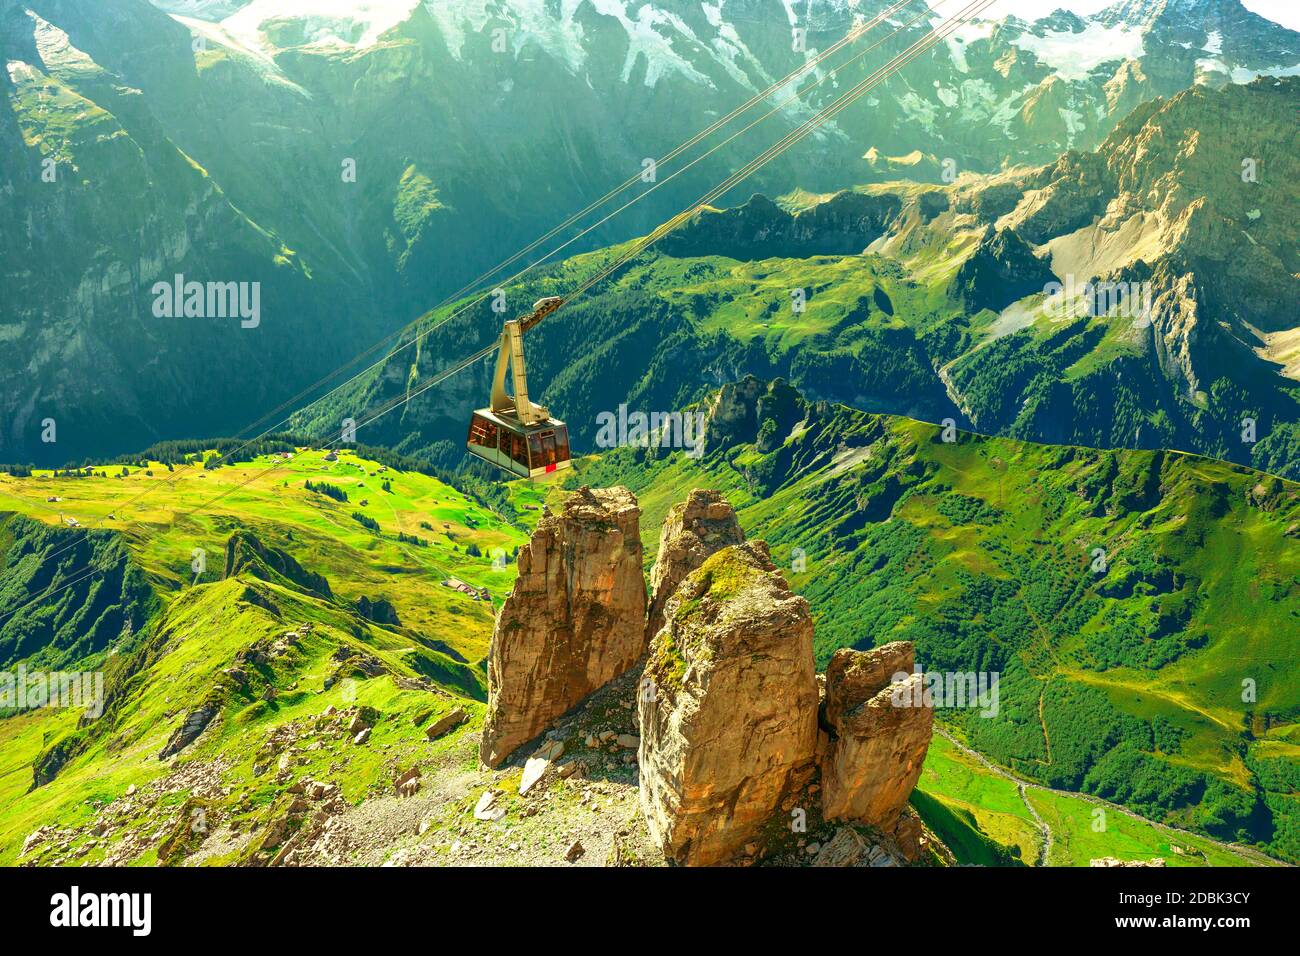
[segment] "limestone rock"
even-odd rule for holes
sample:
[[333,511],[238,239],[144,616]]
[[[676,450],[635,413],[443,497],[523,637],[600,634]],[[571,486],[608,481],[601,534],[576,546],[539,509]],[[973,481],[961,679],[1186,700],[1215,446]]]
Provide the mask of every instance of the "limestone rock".
[[[895,643],[864,652],[847,649],[836,650],[827,670],[826,721],[832,738],[830,748],[821,761],[824,818],[859,821],[888,830],[893,828],[919,777],[933,731],[933,708],[924,691],[923,674],[910,673],[914,655],[910,644]],[[900,671],[908,674],[906,680],[893,684],[892,676]]]
[[496,621],[488,658],[489,703],[479,752],[484,763],[493,768],[594,691],[626,671],[646,650],[644,627],[646,599],[639,528],[639,509],[635,498],[626,488],[598,489],[582,488],[567,499],[557,513],[545,514],[518,558],[518,578]]
[[653,640],[646,669],[654,693],[640,694],[638,706],[641,731],[639,797],[650,832],[668,858],[685,865],[711,865],[727,862],[755,838],[814,760],[818,695],[812,655],[813,624],[807,601],[792,593],[761,541],[722,548],[685,579],[665,606],[665,625]]
[[480,797],[475,807],[473,814],[476,819],[495,822],[503,818],[507,810],[497,804],[498,793],[493,790],[487,790]]
[[849,827],[840,827],[833,838],[824,846],[820,848],[813,863],[814,867],[855,867],[868,855],[870,847],[865,839],[856,831]]
[[463,707],[457,707],[438,719],[425,730],[426,740],[433,741],[443,736],[464,722],[468,716]]
[[894,827],[893,837],[903,858],[909,862],[916,862],[924,855],[928,842],[926,838],[923,824],[920,818],[910,807],[906,807]]
[[664,606],[684,578],[703,564],[706,559],[721,548],[744,542],[744,536],[731,505],[716,491],[696,489],[690,492],[686,501],[671,507],[662,526],[657,557],[650,576],[651,600],[647,625],[647,638],[652,638],[662,626]]
[[222,701],[218,691],[214,691],[199,707],[189,713],[181,724],[173,733],[159,755],[159,759],[166,760],[188,746],[200,736],[220,711]]
[[412,767],[394,779],[394,786],[398,796],[405,797],[413,796],[419,791],[421,772],[418,767]]
[[519,786],[519,795],[525,795],[539,782],[546,772],[563,753],[565,745],[558,741],[551,741],[544,745],[532,756],[526,761]]
[[831,728],[837,728],[847,712],[893,681],[894,674],[912,674],[915,661],[913,644],[899,640],[864,652],[845,650],[836,651],[828,665],[825,677],[825,705],[824,723]]

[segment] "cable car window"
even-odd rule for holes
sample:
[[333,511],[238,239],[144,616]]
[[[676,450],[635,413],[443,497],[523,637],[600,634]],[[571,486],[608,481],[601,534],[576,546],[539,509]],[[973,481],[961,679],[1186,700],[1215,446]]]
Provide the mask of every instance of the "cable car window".
[[541,434],[541,441],[543,457],[543,464],[548,466],[556,464],[557,458],[557,454],[555,436],[555,432],[546,432]]
[[535,433],[529,436],[529,445],[532,463],[531,468],[541,467],[545,464],[540,436]]
[[527,468],[529,465],[526,442],[523,436],[513,433],[509,433],[511,445],[510,450],[510,457],[515,461]]
[[570,458],[570,452],[568,440],[567,429],[563,428],[558,428],[555,433],[555,441],[557,457],[560,462],[568,461]]
[[482,447],[495,449],[497,445],[498,428],[495,423],[476,415],[472,420],[470,429],[469,438],[470,443]]

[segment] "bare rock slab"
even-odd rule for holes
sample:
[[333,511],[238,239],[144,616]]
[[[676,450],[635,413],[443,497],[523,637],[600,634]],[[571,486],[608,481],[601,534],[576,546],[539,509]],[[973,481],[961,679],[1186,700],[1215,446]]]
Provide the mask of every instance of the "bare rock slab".
[[518,578],[497,619],[490,646],[488,667],[489,703],[480,749],[481,760],[490,767],[498,767],[514,750],[535,737],[591,693],[625,671],[644,654],[646,596],[639,531],[640,510],[634,496],[626,488],[594,489],[584,487],[567,498],[558,512],[545,515],[518,557]]
[[893,829],[920,775],[933,730],[933,710],[920,673],[911,673],[915,656],[910,643],[897,642],[867,651],[840,649],[835,652],[826,673],[826,721],[831,737],[830,746],[821,760],[824,818],[860,821],[887,830]]
[[754,542],[722,548],[685,579],[664,606],[665,623],[652,642],[646,670],[650,692],[639,695],[638,710],[641,728],[639,798],[650,832],[669,859],[684,865],[717,865],[737,857],[779,809],[783,799],[814,761],[818,696],[812,653],[813,623],[807,601],[794,594],[772,563],[764,542]]

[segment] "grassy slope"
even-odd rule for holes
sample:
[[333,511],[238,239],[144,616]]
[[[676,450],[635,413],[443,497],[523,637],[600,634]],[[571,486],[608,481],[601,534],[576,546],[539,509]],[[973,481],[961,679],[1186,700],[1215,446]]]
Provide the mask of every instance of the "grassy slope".
[[[220,761],[231,794],[222,819],[239,823],[266,813],[278,789],[253,772],[260,744],[277,726],[312,718],[327,705],[369,704],[383,714],[370,747],[299,754],[302,775],[338,780],[350,801],[386,788],[395,766],[431,752],[410,718],[430,711],[429,692],[399,689],[389,675],[321,688],[339,646],[361,649],[382,659],[394,675],[452,675],[449,662],[425,641],[442,640],[473,661],[481,656],[491,624],[486,609],[436,585],[447,571],[501,593],[514,570],[494,570],[485,554],[522,542],[523,534],[425,475],[377,472],[377,465],[348,457],[333,465],[310,453],[270,475],[268,460],[198,474],[192,469],[168,486],[165,468],[131,469],[125,478],[0,478],[3,507],[51,519],[50,506],[90,524],[97,515],[139,513],[125,501],[145,489],[150,534],[119,521],[151,578],[169,599],[156,638],[168,651],[150,663],[137,693],[88,751],[70,762],[53,782],[28,795],[32,763],[51,743],[75,729],[75,715],[53,710],[0,721],[0,792],[11,809],[0,819],[0,862],[13,862],[24,837],[41,824],[84,825],[129,786],[162,780],[169,771],[155,756],[191,706],[211,689],[242,648],[307,621],[315,628],[307,641],[268,668],[255,688],[229,697],[220,720],[179,761]],[[737,505],[745,528],[772,540],[777,559],[787,563],[791,547],[807,545],[809,568],[791,576],[819,613],[819,649],[828,653],[827,634],[844,636],[846,606],[854,618],[880,604],[880,595],[839,595],[832,585],[856,574],[849,558],[872,543],[827,525],[813,489],[851,476],[870,459],[852,456],[769,488],[753,484],[768,457],[747,445],[729,459],[712,457],[699,464],[675,454],[629,470],[626,450],[580,465],[581,481],[627,480],[641,497],[645,541],[652,555],[662,514],[694,484],[720,486]],[[980,542],[997,531],[1011,539],[1041,534],[1041,515],[1021,507],[1012,521],[1004,507],[996,523],[966,525],[944,518],[926,492],[943,485],[996,506],[999,496],[1025,501],[1020,469],[1046,465],[1034,457],[1062,452],[965,435],[957,446],[935,444],[931,425],[861,415],[853,425],[880,428],[875,447],[899,443],[910,461],[932,461],[939,467],[897,507],[897,523],[925,529],[944,558],[928,561],[928,586],[912,583],[912,611],[941,606],[943,589],[959,587],[949,565],[995,573],[1006,556],[990,557]],[[1036,824],[1011,784],[936,738],[915,802],[964,862],[1036,861],[1042,850]],[[340,598],[385,596],[396,606],[404,628],[396,630],[363,622],[347,608],[281,585],[250,580],[217,581],[212,566],[197,586],[184,585],[193,546],[217,554],[235,523],[255,529],[264,542],[292,553],[308,570],[324,573]],[[1106,835],[1090,831],[1092,805],[1083,799],[1029,790],[1056,841],[1050,863],[1079,865],[1096,856],[1165,857],[1173,863],[1235,862],[1237,858],[1190,836],[1181,845],[1201,848],[1205,857],[1172,855],[1167,832],[1115,812]],[[1200,713],[1215,713],[1213,688],[1183,687],[1162,671],[1139,671],[1144,693],[1126,692],[1124,669],[1061,668],[1060,674],[1105,685],[1120,708],[1164,715],[1195,727]],[[1211,761],[1231,735],[1221,721],[1210,721],[1205,743],[1193,734],[1179,758],[1208,769],[1240,771],[1241,760]],[[1255,634],[1258,653],[1278,651],[1266,605],[1259,635],[1238,616],[1219,656],[1233,657]],[[1293,723],[1272,727],[1251,750],[1258,759],[1294,761]],[[559,485],[512,484],[512,503],[530,518]],[[1240,482],[1241,469],[1188,458],[1192,481]],[[300,487],[308,477],[347,489],[346,505]],[[1246,521],[1257,554],[1276,559],[1267,527]],[[399,546],[391,537],[399,528],[428,539],[429,548]],[[1075,477],[1098,464],[1089,454],[1056,470]],[[379,538],[348,517],[357,508],[381,522]],[[275,614],[243,599],[249,585],[272,601]],[[108,850],[80,836],[92,863]],[[462,549],[472,539],[486,556],[469,560]],[[463,697],[438,697],[431,710],[441,712]],[[781,447],[818,439],[815,427]],[[165,798],[176,812],[186,798],[183,790]],[[212,497],[247,480],[245,487],[214,503]],[[1116,517],[1074,518],[1113,527]],[[157,826],[154,816],[143,814],[134,827]],[[275,700],[264,701],[263,686],[276,688]],[[1285,689],[1267,690],[1285,706]],[[1005,474],[997,462],[1019,459]],[[47,507],[47,493],[64,499]],[[1218,640],[1197,655],[1214,653]]]
[[[645,545],[653,553],[661,513],[693,486],[718,487],[732,500],[748,533],[769,540],[777,562],[791,568],[794,548],[806,551],[807,569],[789,575],[814,606],[820,663],[838,646],[869,646],[900,638],[916,640],[926,665],[945,670],[1001,670],[1002,712],[992,721],[950,715],[968,725],[973,745],[1018,772],[1058,787],[1083,788],[1179,824],[1217,826],[1217,834],[1233,839],[1245,821],[1215,822],[1201,785],[1218,779],[1247,804],[1261,793],[1273,820],[1251,834],[1287,856],[1296,856],[1293,742],[1300,686],[1283,664],[1300,654],[1300,553],[1290,536],[1300,516],[1300,489],[1234,465],[1175,453],[1109,452],[1041,446],[963,434],[955,445],[939,442],[936,426],[839,410],[830,423],[800,426],[769,455],[746,443],[697,461],[625,448],[581,467],[576,479],[596,484],[624,481],[639,495],[646,513]],[[1177,795],[1124,790],[1126,769],[1107,762],[1108,750],[1130,742],[1142,753],[1140,769],[1173,781],[1177,767],[1202,776]],[[1141,745],[1158,717],[1174,727],[1175,743]],[[1089,567],[1093,547],[1107,548],[1109,571],[1095,576]],[[1266,788],[1251,767],[1263,762],[1283,780]],[[1256,682],[1258,701],[1242,702],[1242,681]]]
[[[276,727],[315,716],[327,706],[373,705],[382,715],[369,746],[300,755],[301,772],[337,780],[349,801],[390,783],[393,763],[404,753],[425,755],[449,743],[426,744],[413,719],[463,705],[475,716],[483,693],[482,672],[443,653],[446,647],[473,663],[483,658],[493,622],[489,608],[439,584],[449,573],[501,595],[513,578],[513,566],[493,568],[492,548],[511,551],[525,539],[523,533],[431,477],[411,472],[378,472],[378,465],[346,454],[331,464],[318,452],[307,452],[272,472],[270,459],[215,470],[132,468],[126,477],[56,478],[43,471],[26,480],[0,476],[0,507],[57,523],[56,508],[88,525],[112,513],[103,526],[120,529],[167,604],[148,635],[157,654],[122,641],[122,656],[138,655],[141,662],[125,701],[92,736],[88,748],[68,763],[53,781],[30,793],[33,763],[53,742],[76,730],[77,714],[53,708],[0,720],[0,863],[14,863],[25,837],[39,825],[82,826],[129,787],[161,779],[172,770],[156,756],[188,712],[218,686],[231,686],[218,721],[179,761],[217,761],[224,767],[223,784],[230,792],[222,818],[252,818],[274,799],[277,789],[253,770],[261,744]],[[252,529],[265,544],[284,549],[309,570],[326,575],[336,600],[244,575],[221,581],[225,539],[236,526]],[[250,687],[234,687],[221,675],[243,650],[306,623],[314,629],[298,647],[255,668]],[[360,674],[322,690],[342,647],[380,659],[387,673],[368,680]],[[347,605],[361,595],[388,599],[402,622],[393,628],[369,623]],[[308,478],[346,489],[347,504],[303,489]],[[190,555],[194,547],[207,550],[207,571],[191,584]],[[399,687],[394,680],[422,677],[447,690]],[[353,509],[367,514],[381,525],[377,536],[350,517]],[[428,541],[426,548],[396,542],[399,529]],[[158,826],[156,806],[133,824],[141,828]],[[107,843],[89,848],[83,860],[94,863],[109,849]],[[483,552],[482,558],[465,555],[470,542]],[[185,792],[164,799],[179,805]],[[135,506],[127,500],[148,491]]]

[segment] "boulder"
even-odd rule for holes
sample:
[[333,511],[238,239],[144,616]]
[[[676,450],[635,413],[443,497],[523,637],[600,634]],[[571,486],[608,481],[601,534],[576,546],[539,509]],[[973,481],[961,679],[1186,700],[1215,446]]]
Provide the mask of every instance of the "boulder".
[[733,509],[717,491],[696,489],[691,491],[686,500],[671,507],[662,526],[656,560],[650,575],[651,600],[647,625],[647,637],[652,638],[663,625],[663,611],[667,601],[687,575],[701,566],[706,559],[721,548],[742,543],[744,536]]
[[907,806],[898,819],[893,830],[893,838],[903,858],[909,862],[916,862],[924,855],[927,844],[922,821],[911,808]]
[[1112,857],[1105,857],[1101,858],[1090,859],[1089,867],[1166,867],[1166,861],[1162,858],[1153,858],[1149,860],[1122,860]]
[[498,791],[487,790],[480,797],[473,812],[475,819],[493,822],[500,820],[506,815],[506,809],[497,804]]
[[489,702],[479,753],[484,763],[494,768],[594,691],[625,671],[644,654],[646,597],[639,526],[640,511],[634,496],[625,488],[599,489],[582,488],[567,498],[557,513],[544,514],[529,542],[519,551],[517,580],[495,623],[488,660]]
[[825,697],[823,722],[830,728],[838,727],[847,712],[892,682],[896,674],[910,675],[914,669],[915,658],[913,644],[899,640],[864,652],[842,649],[833,654],[825,675]]
[[[933,710],[920,673],[911,673],[914,653],[910,644],[894,643],[867,651],[837,649],[827,670],[825,718],[831,742],[821,762],[824,818],[860,821],[888,831],[894,827],[920,775],[933,730]],[[893,677],[901,672],[907,674],[905,681],[893,682]]]
[[413,767],[394,778],[394,784],[395,790],[399,796],[413,796],[419,789],[421,773],[419,767]]
[[433,722],[425,731],[426,740],[433,741],[443,736],[464,722],[468,716],[465,710],[461,707],[457,707]]
[[520,796],[526,795],[541,779],[554,762],[563,753],[564,745],[557,741],[552,741],[542,746],[525,764],[519,787]]
[[665,606],[665,623],[652,642],[646,670],[652,692],[639,695],[640,749],[639,799],[650,833],[670,860],[687,865],[710,865],[728,862],[752,842],[813,765],[818,695],[812,653],[813,624],[807,601],[793,593],[773,564],[763,541],[722,548],[686,577]]
[[870,847],[866,840],[856,831],[849,827],[840,827],[832,839],[824,846],[820,848],[813,862],[814,867],[855,867],[867,857]]

